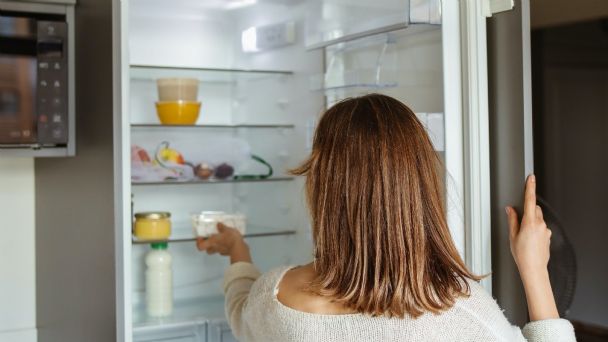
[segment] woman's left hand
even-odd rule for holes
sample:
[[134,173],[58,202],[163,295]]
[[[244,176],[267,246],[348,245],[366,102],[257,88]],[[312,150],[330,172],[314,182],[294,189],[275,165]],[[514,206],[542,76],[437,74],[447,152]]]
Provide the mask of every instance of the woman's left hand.
[[520,224],[516,211],[511,207],[506,208],[509,222],[511,250],[522,279],[527,299],[529,316],[532,321],[560,318],[558,313],[552,290],[547,266],[550,255],[550,242],[551,232],[544,221],[541,208],[536,205],[536,180],[534,175],[530,175],[526,182],[523,217]]
[[233,228],[227,226],[221,223],[217,224],[218,233],[210,236],[209,238],[198,238],[196,242],[199,251],[205,251],[209,254],[218,254],[231,257],[231,263],[240,262],[251,262],[251,257],[249,252],[249,248],[239,231]]

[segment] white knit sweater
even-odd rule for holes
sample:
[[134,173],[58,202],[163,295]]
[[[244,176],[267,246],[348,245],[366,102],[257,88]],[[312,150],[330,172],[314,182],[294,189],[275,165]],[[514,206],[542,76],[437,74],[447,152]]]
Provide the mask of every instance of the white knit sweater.
[[569,321],[562,319],[543,320],[529,323],[521,330],[509,323],[493,298],[487,294],[481,286],[471,280],[471,295],[467,298],[460,298],[452,308],[438,315],[428,312],[417,318],[403,318],[373,317],[362,314],[348,314],[326,315],[301,312],[284,305],[277,300],[278,285],[283,276],[291,267],[281,267],[262,275],[253,264],[240,262],[233,264],[226,271],[224,281],[225,304],[227,317],[234,334],[240,341],[261,342],[318,342],[390,341],[504,341],[567,342],[576,341],[573,328]]

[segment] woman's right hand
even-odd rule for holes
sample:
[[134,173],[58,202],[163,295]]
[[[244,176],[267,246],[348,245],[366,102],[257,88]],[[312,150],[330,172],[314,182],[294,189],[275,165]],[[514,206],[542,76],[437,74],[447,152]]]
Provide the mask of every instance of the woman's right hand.
[[524,205],[524,211],[521,223],[519,223],[516,211],[511,207],[506,208],[509,224],[510,245],[512,254],[519,270],[526,294],[529,316],[532,321],[559,318],[551,286],[547,267],[550,255],[550,242],[551,232],[544,221],[541,208],[536,205],[536,180],[534,175],[530,175],[526,182]]
[[218,233],[210,236],[207,238],[198,238],[196,244],[199,251],[205,251],[209,254],[214,254],[219,253],[220,255],[229,256],[231,263],[242,262],[251,262],[251,258],[248,246],[239,231],[234,228],[226,226],[222,223],[217,224]]

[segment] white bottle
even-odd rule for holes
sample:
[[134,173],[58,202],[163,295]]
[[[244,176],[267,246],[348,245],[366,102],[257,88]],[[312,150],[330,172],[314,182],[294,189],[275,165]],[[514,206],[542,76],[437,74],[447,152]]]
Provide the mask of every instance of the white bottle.
[[163,317],[171,315],[173,307],[172,286],[172,259],[171,255],[167,250],[168,246],[167,242],[151,243],[152,250],[147,253],[145,261],[147,267],[145,276],[146,280],[146,302],[148,315],[152,317]]

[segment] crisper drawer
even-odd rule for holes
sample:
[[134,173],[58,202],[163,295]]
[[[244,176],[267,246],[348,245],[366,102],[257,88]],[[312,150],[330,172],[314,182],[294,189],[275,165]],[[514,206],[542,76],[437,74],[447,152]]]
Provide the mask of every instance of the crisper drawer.
[[199,322],[195,324],[191,323],[185,324],[176,324],[148,327],[144,326],[134,328],[133,332],[134,342],[207,342],[207,331],[208,327],[206,322]]
[[213,321],[209,323],[208,332],[208,342],[235,342],[239,341],[234,337],[230,328],[226,322],[217,320],[219,321],[213,322]]

